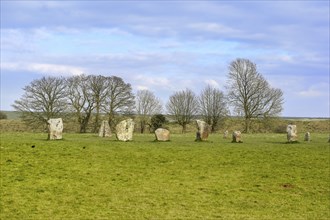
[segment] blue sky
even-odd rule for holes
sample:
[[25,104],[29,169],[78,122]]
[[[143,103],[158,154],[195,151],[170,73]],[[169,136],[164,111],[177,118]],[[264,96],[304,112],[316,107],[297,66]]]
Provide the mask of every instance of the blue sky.
[[108,76],[115,75],[121,77],[127,82],[132,84],[134,91],[141,89],[149,89],[166,104],[170,95],[177,91],[190,87],[197,95],[208,84],[226,92],[225,88],[229,63],[237,58],[246,58],[257,64],[257,68],[273,87],[283,89],[285,102],[282,116],[313,117],[329,117],[329,1],[7,1],[1,0],[1,110],[12,110],[12,103],[23,95],[22,88],[34,80],[48,75],[55,76],[68,76],[82,74],[99,74]]

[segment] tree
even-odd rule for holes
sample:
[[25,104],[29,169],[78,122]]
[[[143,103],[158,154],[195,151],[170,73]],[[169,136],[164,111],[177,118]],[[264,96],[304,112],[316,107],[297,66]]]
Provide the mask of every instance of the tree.
[[155,114],[157,115],[153,115],[151,118],[151,126],[154,132],[157,128],[161,128],[166,122],[166,117],[162,114]]
[[109,123],[112,129],[115,125],[114,121],[114,118],[116,114],[132,114],[134,109],[135,102],[134,100],[135,98],[132,92],[132,88],[130,84],[129,83],[125,83],[120,77],[112,76],[111,77],[107,77],[108,84],[106,85],[108,86],[107,91],[107,95],[105,99],[105,103],[103,109],[105,111],[108,116]]
[[109,80],[108,81],[106,77],[100,75],[96,76],[92,75],[87,78],[89,78],[90,88],[91,89],[94,100],[95,108],[94,107],[95,115],[95,120],[93,128],[93,132],[97,132],[100,126],[100,116],[102,105],[103,107],[108,94],[108,90]]
[[87,76],[84,75],[74,76],[67,79],[67,95],[69,102],[69,104],[75,115],[80,126],[79,133],[86,133],[87,127],[92,114],[92,112],[95,107],[94,105],[95,101],[93,92],[91,88],[91,78]]
[[1,111],[0,112],[0,119],[7,119],[7,114],[5,112]]
[[279,89],[271,88],[269,84],[260,73],[257,72],[256,64],[247,59],[237,59],[231,63],[229,67],[228,80],[228,98],[236,111],[240,112],[244,115],[245,123],[245,132],[249,132],[252,118],[261,117],[277,116],[282,110],[283,98],[283,92]]
[[151,91],[147,90],[139,90],[138,92],[137,90],[136,101],[136,110],[139,118],[141,130],[141,133],[144,133],[144,129],[150,118],[153,114],[161,113],[162,109],[162,106],[160,101]]
[[214,132],[221,118],[222,118],[228,114],[227,104],[226,103],[224,95],[219,89],[213,88],[209,85],[200,93],[199,99],[200,113],[202,116],[204,121],[210,125],[211,127],[211,131]]
[[21,119],[22,117],[23,121],[30,125],[38,127],[42,125],[47,125],[47,121],[51,118],[62,117],[67,107],[65,87],[65,81],[63,78],[55,77],[44,77],[38,80],[33,80],[29,85],[24,87],[23,89],[25,92],[22,97],[18,100],[16,100],[12,106],[18,111],[22,112]]
[[182,126],[182,132],[184,133],[186,130],[186,125],[190,123],[193,118],[198,112],[198,100],[196,96],[191,90],[187,89],[184,91],[177,92],[171,96],[170,97],[166,107],[169,114],[174,117],[178,124]]

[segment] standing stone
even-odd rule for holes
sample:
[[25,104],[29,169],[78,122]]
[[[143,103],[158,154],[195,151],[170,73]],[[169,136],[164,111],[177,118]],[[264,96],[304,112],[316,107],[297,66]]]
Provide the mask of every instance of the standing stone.
[[228,135],[228,131],[227,129],[224,133],[223,138],[226,139],[227,139]]
[[287,126],[287,140],[288,142],[292,142],[297,141],[297,130],[296,125],[291,125],[291,124]]
[[104,120],[103,120],[101,124],[101,126],[99,132],[99,137],[110,137],[112,136],[110,127],[108,121]]
[[170,139],[170,131],[166,129],[162,128],[159,128],[155,130],[155,134],[157,142],[158,141],[169,141]]
[[232,134],[232,142],[235,143],[242,143],[241,136],[241,132],[239,131],[234,131]]
[[48,125],[49,134],[48,135],[48,139],[51,140],[57,140],[62,139],[63,125],[63,123],[62,118],[53,118],[55,119],[50,119],[47,121]]
[[134,123],[133,119],[127,119],[122,121],[116,125],[116,136],[118,140],[123,141],[131,141],[133,139],[133,135],[134,127],[135,123]]
[[306,132],[305,134],[304,141],[308,141],[309,142],[311,138],[310,136],[310,132]]
[[196,120],[196,123],[198,131],[197,133],[199,133],[200,138],[199,138],[200,140],[198,140],[197,134],[196,135],[196,141],[198,141],[203,140],[201,141],[206,141],[208,139],[210,127],[207,123],[201,120]]

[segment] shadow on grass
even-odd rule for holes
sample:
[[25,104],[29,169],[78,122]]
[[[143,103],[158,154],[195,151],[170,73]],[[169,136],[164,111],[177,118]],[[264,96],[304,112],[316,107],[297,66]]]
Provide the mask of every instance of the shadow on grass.
[[63,138],[63,139],[54,140],[50,140],[46,138],[38,138],[34,139],[37,141],[48,142],[57,142],[68,141],[69,139],[68,140]]
[[291,145],[299,144],[301,143],[297,141],[293,142],[278,142],[268,141],[264,141],[264,143],[273,144],[289,145]]

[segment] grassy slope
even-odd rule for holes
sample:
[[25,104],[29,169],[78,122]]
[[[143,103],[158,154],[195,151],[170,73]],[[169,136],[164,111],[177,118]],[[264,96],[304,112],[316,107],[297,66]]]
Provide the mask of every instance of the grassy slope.
[[45,141],[46,135],[39,133],[1,133],[1,188],[0,219],[7,219],[95,219],[99,218],[126,219],[268,219],[329,219],[329,181],[329,146],[326,134],[314,134],[313,141],[294,144],[285,144],[285,135],[271,134],[245,135],[242,144],[233,144],[214,134],[207,143],[194,142],[194,134],[172,135],[172,141],[163,143],[153,142],[154,137],[150,135],[135,135],[135,141],[126,143],[115,141],[114,137],[109,139],[102,139],[90,134],[64,134],[65,139],[60,141]]

